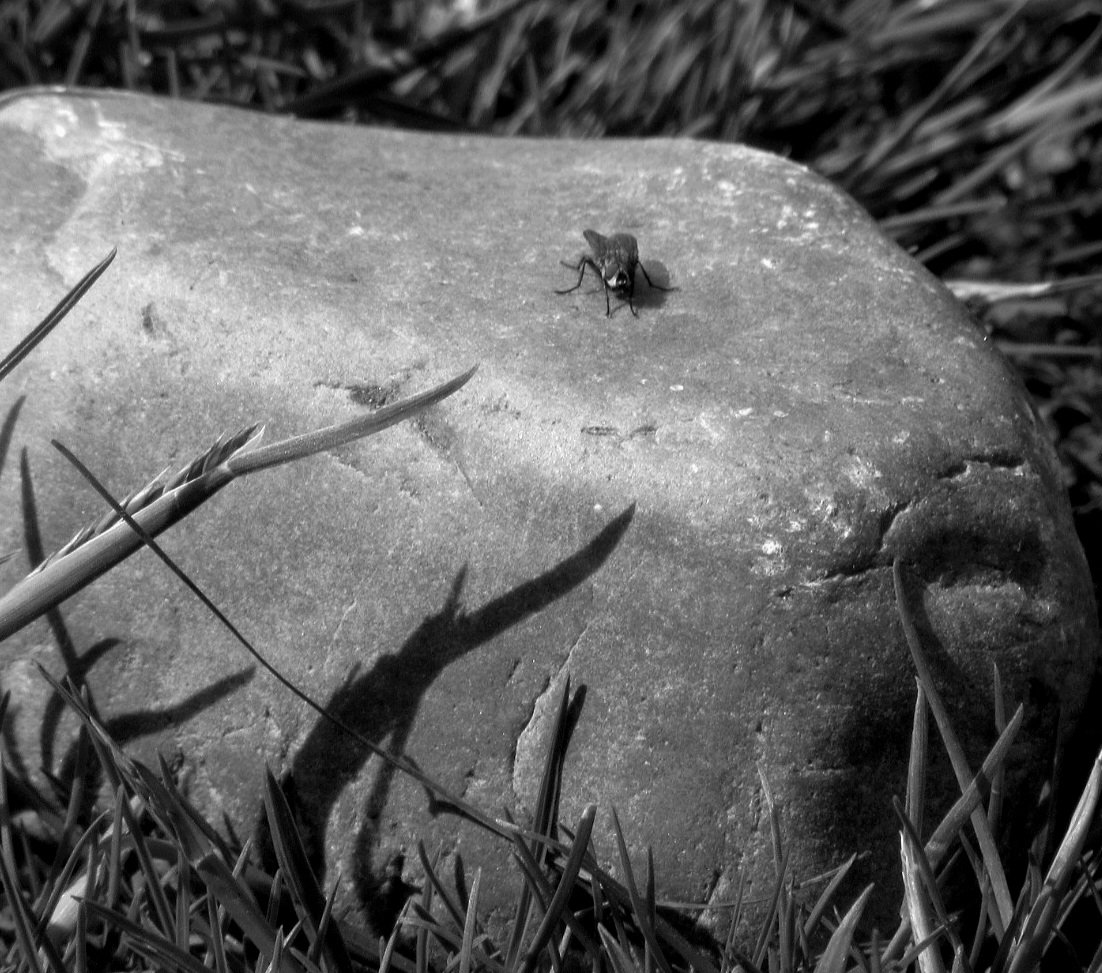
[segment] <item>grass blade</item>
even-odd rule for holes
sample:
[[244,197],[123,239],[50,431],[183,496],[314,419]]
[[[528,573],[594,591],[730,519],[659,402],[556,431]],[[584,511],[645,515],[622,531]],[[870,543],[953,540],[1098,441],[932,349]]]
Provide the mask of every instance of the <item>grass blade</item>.
[[624,873],[624,885],[629,895],[634,916],[646,943],[663,973],[673,973],[672,968],[665,956],[657,937],[652,919],[643,900],[640,896],[633,875],[625,839],[615,809],[612,809],[612,818],[621,865]]
[[1011,720],[990,751],[979,772],[946,814],[925,845],[926,854],[936,868],[944,858],[953,839],[990,792],[991,782],[1006,759],[1024,718],[1024,708],[1020,705]]
[[181,973],[209,973],[209,969],[187,951],[182,949],[174,942],[149,930],[127,916],[87,899],[83,904],[86,910],[109,926],[117,929],[130,940],[133,950],[153,964],[156,969],[177,971]]
[[[10,923],[14,926],[16,942],[27,966],[34,973],[43,973],[35,943],[34,928],[35,923],[23,899],[20,885],[16,877],[15,868],[7,851],[0,848],[0,887],[4,891],[10,910]],[[6,820],[4,824],[5,836],[10,839],[10,832]],[[58,966],[51,967],[60,973],[62,967]],[[7,818],[6,809],[1,813]]]
[[87,273],[34,329],[23,339],[0,362],[0,382],[59,324],[110,265],[117,253],[117,248],[112,248],[108,255]]
[[[570,733],[584,699],[584,687],[570,700],[570,681],[568,676],[563,687],[536,801],[532,830],[551,839],[555,835],[563,769]],[[531,886],[526,882],[519,896],[510,939],[506,949],[505,963],[506,969],[515,969],[531,909]],[[549,845],[533,840],[529,850],[537,869],[546,863]]]
[[580,818],[571,852],[565,864],[557,887],[520,967],[521,973],[529,973],[536,968],[541,953],[561,920],[570,898],[575,890],[575,885],[586,854],[596,814],[596,805],[590,804],[585,807]]
[[1060,846],[1046,876],[1042,890],[1026,917],[1020,933],[1015,939],[1008,973],[1024,973],[1035,968],[1050,938],[1065,895],[1102,801],[1102,751],[1095,760],[1091,773]]
[[[81,590],[141,547],[141,537],[125,522],[116,518],[108,526],[102,522],[83,531],[60,551],[46,560],[0,598],[0,640],[14,633],[31,621]],[[180,520],[230,482],[224,470],[217,467],[209,473],[205,472],[167,492],[160,492],[155,480],[135,497],[143,505],[133,512],[133,520],[151,535],[158,534]],[[65,448],[55,443],[71,462],[75,459]]]
[[830,905],[837,890],[843,882],[857,861],[857,855],[853,854],[838,868],[826,887],[816,901],[810,913],[803,926],[803,937],[810,940]]
[[870,884],[861,894],[849,909],[832,935],[828,944],[815,966],[815,973],[843,973],[846,967],[846,960],[857,924],[874,887]]
[[[920,878],[920,866],[917,861],[918,851],[910,832],[904,830],[900,832],[901,853],[900,851],[906,912],[918,952],[917,959],[921,973],[944,973],[944,968],[935,947],[939,931],[931,915],[924,885]],[[920,949],[922,943],[926,946]]]
[[639,973],[635,963],[631,957],[602,925],[598,927],[598,932],[606,952],[606,956],[612,969],[613,973]]
[[403,400],[383,407],[365,416],[234,455],[224,465],[233,478],[300,459],[318,452],[329,450],[375,434],[448,397],[468,382],[478,369],[477,364],[463,373],[441,384]]
[[122,815],[142,872],[145,878],[146,884],[161,934],[169,938],[174,928],[173,913],[169,906],[161,881],[161,877],[154,865],[154,857],[129,802],[123,802],[121,806]]
[[[271,962],[280,948],[278,931],[272,928],[247,887],[240,882],[217,855],[211,854],[202,858],[195,864],[195,868],[210,891],[227,913],[241,928],[244,934],[261,952]],[[281,952],[279,969],[286,973],[306,973],[305,968],[288,952]]]
[[925,891],[925,902],[934,909],[938,922],[938,927],[944,930],[951,942],[955,951],[963,953],[960,940],[949,918],[937,881],[933,867],[925,854],[920,837],[912,822],[908,817],[904,807],[898,798],[893,798],[892,805],[895,813],[900,822],[902,831],[907,838],[910,864],[915,869]]
[[[897,557],[893,563],[893,577],[898,611],[909,648],[925,692],[962,793],[968,790],[973,776],[969,769],[964,751],[953,729],[943,702],[937,689],[904,595],[901,563]],[[1005,930],[1014,911],[1008,885],[999,855],[984,811],[978,807],[971,814],[970,819],[978,840],[985,867],[990,878],[1001,931]]]
[[55,443],[129,527],[217,618],[263,668],[285,688],[319,715],[366,749],[419,783],[431,792],[439,803],[447,805],[469,820],[508,840],[516,829],[507,822],[491,817],[460,797],[452,795],[449,790],[422,771],[412,760],[405,756],[393,754],[335,716],[275,668],[149,534],[111,495],[85,466],[62,445]]
[[337,971],[352,970],[351,959],[335,924],[327,923],[328,933],[322,938],[322,925],[328,910],[328,904],[318,885],[294,821],[293,814],[284,794],[270,770],[266,767],[264,803],[277,862],[284,876],[296,909],[307,930],[311,943],[320,942],[329,965]]
[[917,689],[915,708],[912,725],[906,796],[906,815],[913,824],[916,832],[920,834],[924,831],[925,797],[925,787],[928,768],[928,708],[924,691],[920,682]]
[[463,930],[459,961],[459,973],[471,973],[472,965],[472,956],[477,925],[477,906],[481,883],[481,869],[476,869],[470,892]]
[[[144,534],[153,537],[183,519],[235,478],[292,461],[372,435],[447,397],[465,384],[477,370],[477,365],[451,380],[354,420],[257,448],[260,433],[255,425],[231,437],[220,438],[212,447],[163,485],[158,477],[120,505],[110,501],[114,512],[80,533],[77,537],[0,597],[0,641],[79,591],[140,548]],[[55,447],[95,485],[97,481],[67,448],[54,440]]]
[[449,893],[437,874],[435,869],[428,859],[427,852],[422,842],[418,842],[418,855],[428,884],[440,898],[451,919],[457,928],[462,928],[465,918],[465,913],[453,897]]

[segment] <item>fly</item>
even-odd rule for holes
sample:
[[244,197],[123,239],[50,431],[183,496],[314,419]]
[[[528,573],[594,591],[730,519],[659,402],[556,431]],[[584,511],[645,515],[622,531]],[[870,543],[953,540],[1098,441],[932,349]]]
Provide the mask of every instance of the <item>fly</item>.
[[638,257],[638,242],[632,234],[616,233],[606,237],[589,228],[582,232],[593,254],[583,254],[576,265],[563,261],[563,266],[579,271],[578,281],[573,287],[563,290],[555,290],[556,294],[566,294],[580,288],[587,266],[601,277],[606,297],[606,318],[611,316],[609,292],[626,299],[633,316],[638,316],[633,301],[636,266],[642,271],[648,285],[656,290],[668,291],[673,288],[654,285]]

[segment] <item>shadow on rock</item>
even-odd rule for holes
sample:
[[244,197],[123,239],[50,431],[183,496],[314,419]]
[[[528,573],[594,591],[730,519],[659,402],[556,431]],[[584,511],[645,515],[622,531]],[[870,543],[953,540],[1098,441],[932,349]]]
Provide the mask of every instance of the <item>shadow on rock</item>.
[[[106,717],[99,713],[93,696],[89,695],[88,703],[93,713],[100,717],[111,737],[124,746],[137,739],[189,720],[237,691],[250,681],[255,672],[252,666],[219,679],[176,704],[159,708],[151,707]],[[88,689],[88,676],[96,664],[123,642],[116,638],[104,638],[82,652],[72,637],[59,605],[45,611],[43,616],[51,631],[67,677],[78,691]],[[24,545],[31,567],[41,564],[46,558],[28,452],[25,448],[21,451],[20,476]],[[66,705],[61,698],[53,693],[45,706],[39,732],[39,743],[42,767],[54,767],[57,730]],[[22,397],[10,411],[0,431],[0,469],[2,469],[10,443],[15,421],[22,403]],[[76,741],[69,741],[58,771],[62,779],[67,779],[76,756]]]
[[[559,564],[472,612],[464,611],[460,603],[467,567],[458,571],[442,609],[424,620],[397,652],[381,657],[366,672],[355,671],[324,705],[330,714],[396,755],[403,754],[423,696],[445,667],[564,596],[595,573],[618,545],[634,515],[634,504],[609,523],[589,544]],[[370,754],[326,720],[318,720],[298,751],[282,784],[295,812],[310,861],[318,876],[324,872],[324,833],[330,814],[346,785],[360,773]],[[356,876],[357,894],[374,926],[385,929],[393,875],[373,863],[378,840],[377,824],[386,806],[395,769],[384,764],[367,797],[366,823],[356,839],[360,875]],[[274,865],[265,821],[261,820],[256,838],[266,866]]]

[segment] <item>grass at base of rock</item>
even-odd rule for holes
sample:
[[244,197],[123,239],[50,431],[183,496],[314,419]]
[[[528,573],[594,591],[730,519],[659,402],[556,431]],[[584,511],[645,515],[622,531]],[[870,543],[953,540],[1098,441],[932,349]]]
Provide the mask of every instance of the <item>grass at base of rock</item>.
[[[388,938],[379,938],[333,914],[336,885],[322,890],[311,869],[283,791],[269,771],[263,801],[277,866],[271,873],[252,863],[249,846],[232,847],[191,807],[164,761],[156,772],[125,755],[98,721],[91,701],[71,684],[51,683],[82,723],[66,778],[54,780],[53,793],[41,793],[19,770],[0,758],[0,921],[6,968],[38,971],[155,968],[159,970],[360,970],[417,973],[479,970],[526,973],[536,970],[680,971],[883,970],[1097,970],[1102,961],[1098,813],[1102,792],[1101,753],[1054,854],[1013,870],[998,857],[989,828],[999,813],[1001,765],[1021,721],[1020,707],[977,774],[965,767],[961,797],[925,840],[918,837],[930,713],[955,764],[961,757],[906,609],[901,568],[896,564],[897,596],[921,683],[916,700],[908,793],[898,802],[904,894],[900,925],[883,936],[857,933],[871,887],[849,903],[837,893],[854,859],[843,864],[819,895],[807,896],[787,869],[782,806],[767,801],[778,871],[767,919],[751,936],[740,936],[742,902],[727,906],[729,935],[724,943],[683,933],[690,918],[656,900],[652,859],[643,875],[634,874],[614,810],[617,849],[598,849],[592,844],[593,805],[572,828],[554,819],[570,722],[578,718],[568,684],[563,692],[533,822],[502,837],[500,855],[512,858],[525,883],[512,921],[497,940],[482,926],[479,910],[480,872],[458,888],[443,879],[423,845],[417,849],[426,878],[405,903]],[[975,882],[969,911],[947,913],[943,893],[945,866],[962,855],[969,860]],[[1012,870],[1024,876],[1015,890],[1006,881]],[[91,799],[96,792],[115,796],[103,803]],[[0,721],[10,700],[0,700]]]

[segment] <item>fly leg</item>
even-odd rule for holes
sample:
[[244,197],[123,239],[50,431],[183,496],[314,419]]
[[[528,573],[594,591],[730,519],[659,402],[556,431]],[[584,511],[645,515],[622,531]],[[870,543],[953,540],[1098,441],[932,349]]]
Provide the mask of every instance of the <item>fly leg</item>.
[[587,266],[600,276],[600,271],[593,259],[587,255],[581,257],[577,265],[572,265],[561,260],[563,266],[579,272],[578,280],[575,285],[564,290],[554,290],[555,293],[561,295],[569,293],[581,286]]
[[641,262],[636,264],[643,273],[649,287],[663,291],[669,291],[677,289],[666,286],[654,285]]

